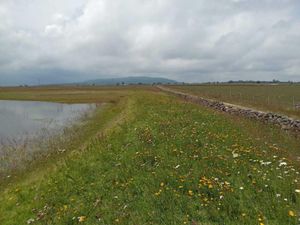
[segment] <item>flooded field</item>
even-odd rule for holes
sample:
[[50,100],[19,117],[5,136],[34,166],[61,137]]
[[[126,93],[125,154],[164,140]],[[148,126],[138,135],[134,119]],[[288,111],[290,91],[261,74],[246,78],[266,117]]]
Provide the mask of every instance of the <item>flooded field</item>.
[[51,132],[56,131],[73,122],[81,117],[96,106],[92,104],[66,104],[45,102],[29,101],[10,101],[0,100],[0,139],[2,144],[10,140],[18,141],[18,140],[34,136],[38,133],[42,131]]
[[72,129],[67,130],[67,128],[71,128],[73,124],[77,124],[84,118],[91,114],[96,107],[96,104],[68,104],[33,101],[12,101],[0,100],[0,173],[2,173],[6,170],[19,167],[26,161],[32,160],[38,153],[39,157],[47,155],[50,147],[56,149],[62,142],[66,142],[69,136],[74,135],[70,133]]

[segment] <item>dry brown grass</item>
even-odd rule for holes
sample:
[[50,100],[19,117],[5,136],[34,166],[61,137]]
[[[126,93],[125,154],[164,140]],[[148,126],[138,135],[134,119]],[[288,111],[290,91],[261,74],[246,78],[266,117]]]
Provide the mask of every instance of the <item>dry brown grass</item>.
[[137,86],[54,86],[32,87],[10,87],[0,88],[0,100],[25,100],[42,101],[46,101],[66,103],[101,103],[106,102],[114,103],[127,96],[138,91],[148,90],[151,91],[157,91],[157,87],[149,86],[135,85]]

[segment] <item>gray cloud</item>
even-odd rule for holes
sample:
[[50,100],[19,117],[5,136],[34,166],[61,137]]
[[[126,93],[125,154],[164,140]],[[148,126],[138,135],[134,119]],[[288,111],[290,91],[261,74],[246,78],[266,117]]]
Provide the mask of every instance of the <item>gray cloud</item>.
[[194,0],[113,0],[49,0],[39,1],[1,0],[0,5],[0,84],[73,81],[106,77],[134,75],[146,75],[165,76],[183,81],[199,81],[242,79],[261,79],[300,80],[300,19],[299,15],[300,3],[294,0],[220,0],[216,1]]

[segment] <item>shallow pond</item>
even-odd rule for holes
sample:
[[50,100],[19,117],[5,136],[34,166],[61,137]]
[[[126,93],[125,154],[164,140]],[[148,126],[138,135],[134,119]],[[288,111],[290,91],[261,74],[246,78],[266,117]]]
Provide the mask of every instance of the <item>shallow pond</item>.
[[75,120],[77,120],[81,117],[86,113],[91,111],[96,106],[93,104],[66,104],[45,102],[29,101],[16,101],[0,100],[0,140],[2,144],[9,140],[17,141],[21,139],[27,138],[35,135],[43,130],[49,132],[62,129],[63,127],[68,125]]

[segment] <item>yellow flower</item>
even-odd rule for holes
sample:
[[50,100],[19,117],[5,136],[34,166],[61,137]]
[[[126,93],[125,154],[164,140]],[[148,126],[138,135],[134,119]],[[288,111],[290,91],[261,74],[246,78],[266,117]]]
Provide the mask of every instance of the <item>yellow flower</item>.
[[155,196],[159,196],[161,194],[162,190],[160,189],[159,191],[155,193]]
[[84,222],[86,220],[86,216],[81,216],[79,217],[78,218],[79,223],[80,222]]
[[193,196],[193,191],[191,190],[189,190],[188,193],[190,196]]
[[263,225],[265,224],[261,222],[260,224],[259,222],[259,225]]
[[163,187],[164,185],[163,181],[162,183],[161,181],[160,186]]
[[288,214],[290,217],[294,217],[295,215],[295,213],[291,210],[289,210]]

